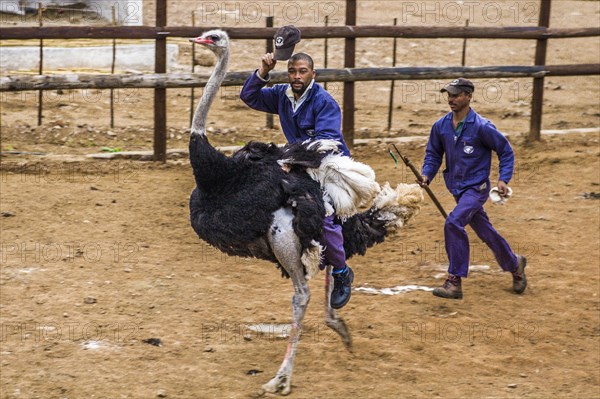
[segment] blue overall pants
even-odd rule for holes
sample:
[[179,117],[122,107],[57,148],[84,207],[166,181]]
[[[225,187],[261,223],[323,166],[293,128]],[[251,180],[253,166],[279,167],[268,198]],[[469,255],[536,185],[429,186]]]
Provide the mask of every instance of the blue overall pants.
[[331,265],[335,270],[343,269],[346,265],[346,257],[343,245],[344,239],[343,241],[342,227],[334,222],[335,215],[331,215],[323,218],[323,230],[321,240],[321,244],[325,247],[323,253],[323,260],[320,267],[323,268],[327,265]]
[[454,198],[458,204],[449,215],[445,222],[444,231],[446,251],[449,259],[449,274],[461,277],[467,277],[469,265],[470,251],[468,236],[464,226],[470,225],[479,237],[491,250],[501,268],[505,271],[513,272],[517,269],[518,259],[504,238],[492,226],[486,213],[483,208],[489,194],[490,185],[488,181],[484,188],[480,190],[479,187],[469,188]]

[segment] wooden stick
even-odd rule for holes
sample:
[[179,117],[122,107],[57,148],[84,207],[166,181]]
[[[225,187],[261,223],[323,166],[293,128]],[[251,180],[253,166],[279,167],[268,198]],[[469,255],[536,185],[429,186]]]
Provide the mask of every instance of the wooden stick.
[[[423,181],[423,177],[410,160],[402,155],[396,145],[392,143],[388,145],[388,150],[393,159],[396,160],[391,148],[393,148],[405,164],[413,173],[419,182],[422,183]],[[447,214],[443,207],[434,194],[428,185],[423,185],[425,186],[421,186],[427,193],[438,209],[443,217],[447,219]]]

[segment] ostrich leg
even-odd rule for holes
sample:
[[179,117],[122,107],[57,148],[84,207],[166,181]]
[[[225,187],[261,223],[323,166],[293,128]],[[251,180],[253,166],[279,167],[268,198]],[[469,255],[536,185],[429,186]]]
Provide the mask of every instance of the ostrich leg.
[[305,276],[304,267],[301,262],[301,245],[292,227],[293,215],[289,209],[281,209],[275,212],[275,217],[269,235],[269,242],[276,257],[290,275],[294,289],[294,294],[292,299],[293,313],[293,323],[284,359],[275,377],[261,387],[266,391],[286,395],[291,392],[291,380],[295,356],[301,332],[301,325],[310,297],[310,291]]
[[347,350],[352,352],[352,340],[346,324],[342,318],[338,317],[336,311],[331,307],[330,302],[331,296],[333,289],[332,278],[332,268],[329,264],[326,268],[325,279],[325,324],[339,334]]

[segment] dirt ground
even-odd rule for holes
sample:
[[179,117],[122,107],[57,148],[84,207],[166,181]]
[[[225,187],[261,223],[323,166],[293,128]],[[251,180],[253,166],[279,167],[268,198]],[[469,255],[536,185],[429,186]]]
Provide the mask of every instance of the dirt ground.
[[[131,90],[116,110],[116,128],[109,128],[106,92],[99,93],[92,102],[85,92],[50,93],[44,108],[44,125],[36,127],[36,93],[3,94],[1,98],[0,240],[0,398],[250,398],[276,373],[287,343],[269,328],[262,335],[247,329],[247,325],[290,323],[292,286],[271,264],[258,260],[227,257],[198,240],[189,223],[188,198],[195,183],[185,157],[158,164],[125,160],[99,161],[84,157],[105,147],[133,150],[152,148],[152,92]],[[501,272],[488,249],[470,230],[472,271],[463,284],[463,301],[442,300],[423,290],[394,295],[375,295],[355,291],[349,304],[340,312],[353,333],[354,351],[349,353],[322,321],[323,273],[311,283],[312,293],[294,370],[292,398],[600,398],[600,207],[600,133],[544,135],[542,142],[530,144],[523,139],[529,125],[530,79],[477,79],[474,108],[508,133],[517,158],[512,187],[514,195],[504,206],[485,205],[491,220],[516,251],[527,256],[529,287],[521,297],[511,292],[511,276]],[[434,287],[442,283],[447,264],[442,231],[443,219],[427,198],[418,217],[398,235],[350,262],[355,272],[355,287],[385,288],[408,285]],[[436,92],[444,81],[397,82],[393,129],[386,132],[388,82],[357,84],[357,138],[427,135],[430,125],[448,109]],[[594,77],[546,78],[544,130],[600,127],[600,79]],[[238,99],[239,88],[224,89],[209,116],[212,142],[219,145],[239,144],[251,139],[281,142],[281,131],[264,129],[264,115],[248,110]],[[359,24],[388,24],[394,16],[409,25],[453,25],[450,2],[435,2],[429,15],[424,2],[359,1]],[[399,65],[459,65],[462,40],[399,40]],[[532,64],[534,41],[470,41],[468,45],[468,65]],[[535,25],[529,13],[539,5],[537,1],[483,1],[473,8],[472,26]],[[402,166],[395,167],[383,143],[374,142],[354,147],[353,157],[374,167],[379,182],[413,182],[413,176]],[[600,63],[600,38],[550,41],[548,63]],[[598,27],[600,4],[594,1],[555,1],[551,27]],[[169,90],[169,148],[186,148],[189,119],[189,90]],[[391,39],[359,39],[357,66],[390,66]],[[263,44],[250,41],[234,41],[231,70],[249,70],[255,67]],[[279,2],[308,9],[299,21],[285,20],[300,26],[316,25],[314,12],[333,6],[343,24],[343,2]],[[191,8],[209,2],[169,2],[170,24],[184,24]],[[401,145],[417,166],[423,160],[425,140]],[[210,14],[207,20],[225,18],[223,25],[253,26],[244,11],[237,22],[231,14]],[[438,177],[431,187],[447,210],[452,209],[452,199]],[[330,67],[341,66],[343,41],[331,40]],[[322,40],[302,42],[322,65]],[[492,17],[493,6],[504,12],[497,22]],[[182,60],[190,47],[181,40]],[[144,17],[154,15],[150,1]],[[46,154],[9,154],[10,150]],[[341,90],[329,87],[341,102]],[[210,3],[231,7],[234,2]]]

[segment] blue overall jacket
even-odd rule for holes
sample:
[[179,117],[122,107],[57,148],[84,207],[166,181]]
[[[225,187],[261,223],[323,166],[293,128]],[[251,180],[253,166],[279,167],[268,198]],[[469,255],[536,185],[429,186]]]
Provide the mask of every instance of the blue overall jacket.
[[507,183],[512,179],[514,164],[514,154],[511,146],[505,136],[501,134],[491,122],[470,109],[464,121],[462,130],[456,135],[453,125],[451,112],[434,123],[430,133],[429,141],[427,145],[422,174],[428,177],[429,181],[433,180],[442,162],[443,155],[445,154],[446,167],[443,174],[447,189],[456,197],[467,189],[473,187],[490,189],[489,185],[483,187],[482,185],[489,180],[491,165],[491,151],[496,152],[499,160],[499,179]]
[[286,94],[289,84],[279,84],[269,88],[264,88],[267,82],[259,78],[255,71],[246,81],[239,96],[250,108],[269,113],[278,114],[284,135],[289,143],[301,142],[306,140],[325,139],[332,139],[340,142],[340,149],[345,156],[351,155],[344,141],[341,131],[341,114],[340,107],[330,94],[315,82],[309,91],[305,100],[295,112],[289,99]]

